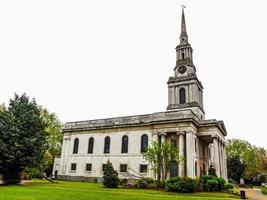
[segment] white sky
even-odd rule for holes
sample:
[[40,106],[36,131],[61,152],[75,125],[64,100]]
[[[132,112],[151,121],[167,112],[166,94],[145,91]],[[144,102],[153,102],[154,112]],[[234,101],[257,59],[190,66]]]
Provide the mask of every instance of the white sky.
[[266,127],[267,99],[266,92],[267,80],[266,76],[267,60],[266,50],[267,44],[267,0],[208,0],[194,1],[186,0],[182,2],[178,0],[49,0],[42,1],[36,0],[0,0],[0,102],[8,103],[9,99],[13,97],[14,92],[21,93],[25,92],[36,99],[38,103],[56,113],[63,122],[122,116],[126,115],[143,114],[165,111],[167,106],[167,81],[169,76],[173,75],[173,69],[175,65],[175,48],[179,41],[181,10],[180,3],[184,3],[187,7],[185,11],[189,40],[194,50],[194,63],[197,69],[197,74],[204,87],[204,103],[206,114],[206,119],[213,118],[224,121],[229,134],[228,138],[238,138],[245,139],[258,146],[267,147]]

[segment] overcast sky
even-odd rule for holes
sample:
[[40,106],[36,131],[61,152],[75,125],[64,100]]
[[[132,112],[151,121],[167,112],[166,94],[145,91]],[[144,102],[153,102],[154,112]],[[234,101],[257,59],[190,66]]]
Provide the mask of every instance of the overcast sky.
[[185,13],[189,40],[194,50],[194,63],[196,67],[198,76],[204,87],[204,107],[206,114],[206,119],[213,119],[224,120],[228,133],[228,138],[239,138],[244,139],[258,146],[267,147],[266,115],[267,111],[267,80],[266,76],[267,60],[266,48],[267,44],[267,4],[266,0],[203,0],[199,1],[157,0],[47,0],[43,1],[33,0],[12,0],[8,1],[0,0],[0,102],[7,104],[9,99],[13,97],[15,91],[21,95],[24,91],[28,96],[36,98],[37,103],[56,113],[62,122],[93,119],[158,112],[167,110],[167,79],[172,76],[175,63],[175,48],[179,41],[181,14],[181,2],[186,5]]

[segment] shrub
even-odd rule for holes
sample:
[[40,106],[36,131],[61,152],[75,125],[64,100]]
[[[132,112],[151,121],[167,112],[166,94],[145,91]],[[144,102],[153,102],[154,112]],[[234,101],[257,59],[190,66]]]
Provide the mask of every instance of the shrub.
[[262,194],[267,195],[267,188],[262,188],[261,190]]
[[227,191],[230,189],[234,189],[234,184],[230,183],[227,183],[224,185],[224,189]]
[[119,179],[119,184],[125,186],[127,185],[128,181],[127,179],[123,178],[124,179]]
[[246,188],[253,188],[253,185],[251,184],[240,184],[239,187]]
[[239,190],[234,188],[235,189],[228,189],[227,192],[231,194],[238,195],[240,195],[240,191]]
[[208,191],[214,191],[218,190],[218,181],[215,179],[211,179],[207,181],[207,185]]
[[181,192],[186,193],[190,192],[194,192],[196,188],[196,182],[198,182],[194,179],[186,177],[173,177],[166,181],[165,185],[165,189],[166,191]]
[[118,174],[116,170],[115,171],[111,163],[110,162],[109,160],[107,163],[107,164],[104,169],[103,184],[105,187],[112,188],[117,188],[118,186],[119,181],[118,176]]
[[145,188],[149,186],[150,184],[154,183],[154,180],[151,178],[142,178],[137,181],[137,186],[141,188]]
[[223,178],[215,176],[209,175],[205,176],[203,176],[204,183],[204,187],[206,191],[220,191],[224,190],[224,188],[225,180]]

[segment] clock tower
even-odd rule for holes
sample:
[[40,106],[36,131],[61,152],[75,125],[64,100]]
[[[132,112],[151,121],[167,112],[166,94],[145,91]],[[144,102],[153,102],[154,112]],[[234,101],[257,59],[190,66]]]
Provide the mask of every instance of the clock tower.
[[201,83],[198,79],[196,73],[196,69],[193,63],[193,50],[191,46],[188,41],[188,37],[186,27],[184,9],[182,9],[181,30],[180,38],[180,42],[176,49],[176,64],[174,70],[174,76],[170,77],[168,81],[168,110],[179,109],[185,110],[186,109],[191,109],[196,115],[200,119],[205,119],[205,113],[203,107],[203,87]]

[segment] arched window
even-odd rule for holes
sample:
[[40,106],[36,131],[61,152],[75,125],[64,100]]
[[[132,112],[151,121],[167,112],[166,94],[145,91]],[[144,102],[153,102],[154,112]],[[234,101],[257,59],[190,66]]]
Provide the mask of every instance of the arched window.
[[73,154],[78,154],[79,143],[79,139],[77,138],[76,137],[74,141]]
[[105,137],[104,146],[104,153],[110,153],[110,137],[108,136]]
[[92,154],[93,153],[94,143],[94,139],[92,136],[89,140],[88,147],[88,154]]
[[148,136],[145,134],[141,136],[141,153],[146,152],[146,150],[148,146]]
[[124,135],[122,138],[122,142],[121,153],[128,153],[128,136]]
[[186,102],[185,88],[180,88],[179,91],[179,104],[185,104]]
[[195,162],[195,176],[197,176],[198,169],[197,162],[196,160]]

